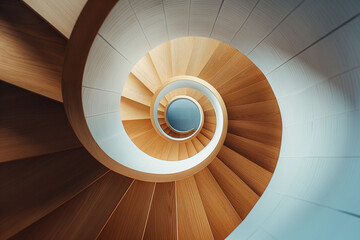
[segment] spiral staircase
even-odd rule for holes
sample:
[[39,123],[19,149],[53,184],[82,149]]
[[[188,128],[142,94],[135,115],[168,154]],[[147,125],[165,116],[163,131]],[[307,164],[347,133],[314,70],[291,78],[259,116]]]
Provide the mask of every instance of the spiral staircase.
[[[357,190],[348,191],[347,184],[356,183],[358,166],[355,162],[344,170],[335,171],[336,164],[328,167],[335,179],[347,179],[331,186],[333,195],[326,191],[333,177],[321,168],[323,162],[311,164],[308,150],[321,160],[321,153],[332,159],[343,149],[342,142],[322,139],[326,146],[317,151],[311,146],[318,144],[320,135],[337,124],[315,122],[345,111],[357,112],[358,69],[360,25],[359,20],[360,4],[356,1],[285,1],[279,0],[241,1],[176,1],[106,0],[47,1],[31,0],[17,1],[1,0],[0,8],[0,153],[0,239],[226,239],[358,239],[360,215],[356,210],[360,196]],[[197,105],[202,117],[198,129],[180,132],[170,126],[166,113],[171,102],[180,98],[190,99]],[[313,44],[300,47],[301,42],[312,41],[296,34],[296,29],[317,28],[317,17],[326,19],[321,29],[323,36],[314,35]],[[310,107],[318,110],[310,125],[297,125],[298,121],[308,122],[310,113],[305,98],[315,102]],[[318,68],[312,72],[303,64],[295,71],[296,65],[289,65],[299,57],[299,62],[311,63]],[[281,28],[280,35],[294,33],[294,39],[284,41],[271,35]],[[298,26],[297,18],[312,18],[314,24]],[[342,65],[324,54],[325,50],[347,63]],[[350,26],[353,34],[344,39],[340,31]],[[300,220],[313,218],[308,212],[318,213],[310,225]],[[356,158],[357,152],[348,147],[349,158]],[[325,75],[333,85],[321,86]],[[314,91],[308,76],[318,80]],[[264,44],[255,41],[260,37],[271,39]],[[298,74],[286,74],[282,65]],[[336,51],[339,43],[347,56]],[[299,222],[287,216],[293,213],[299,218]],[[302,51],[289,57],[294,48]],[[337,192],[342,192],[343,199],[338,201]],[[332,99],[332,109],[324,103]],[[347,138],[337,132],[339,138],[346,142]],[[313,199],[306,194],[316,190]],[[335,218],[345,222],[346,226],[336,222]],[[311,51],[322,56],[321,62]],[[345,97],[338,92],[352,92]],[[350,121],[356,123],[356,117],[349,116]],[[346,135],[356,143],[358,138]],[[351,78],[341,78],[347,74],[353,74]],[[302,151],[296,148],[301,140]],[[321,8],[324,15],[315,14]],[[299,214],[294,205],[304,211]],[[330,88],[331,96],[324,93]],[[294,42],[290,48],[286,41]],[[296,227],[304,229],[300,234]],[[265,44],[278,47],[273,49]]]

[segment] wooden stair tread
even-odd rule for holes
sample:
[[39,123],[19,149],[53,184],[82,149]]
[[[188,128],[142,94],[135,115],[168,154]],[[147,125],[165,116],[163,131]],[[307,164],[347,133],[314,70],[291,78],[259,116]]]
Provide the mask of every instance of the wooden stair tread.
[[3,0],[0,4],[0,38],[1,54],[0,59],[1,63],[0,68],[0,79],[9,83],[31,91],[46,97],[62,102],[61,84],[63,63],[65,54],[66,43],[66,39],[55,31],[40,17],[20,1]]
[[132,182],[132,179],[123,176],[114,172],[109,172],[86,189],[54,211],[10,239],[95,239],[104,225]]
[[277,123],[275,124],[281,125],[281,117],[278,105],[276,99],[260,102],[241,105],[237,106],[227,107],[228,116],[229,120],[255,121]]
[[161,155],[160,159],[167,160],[171,147],[172,142],[168,141],[167,141],[165,145],[161,150],[160,157]]
[[206,80],[204,81],[208,81],[236,54],[237,50],[231,46],[227,44],[219,44],[218,46],[213,53],[211,57],[199,75],[200,78]]
[[187,158],[189,157],[188,154],[187,150],[186,145],[184,142],[180,142],[182,143],[179,143],[179,155],[178,160],[188,159]]
[[227,107],[253,103],[266,101],[270,100],[275,99],[275,96],[266,78],[263,80],[258,82],[234,92],[229,94],[223,95],[223,99]]
[[201,151],[204,147],[204,145],[200,142],[198,138],[193,138],[191,141],[193,144],[197,152],[197,153]]
[[154,128],[153,127],[153,126],[150,119],[140,119],[138,120],[129,120],[123,121],[124,128],[130,139],[136,138],[137,137]]
[[201,130],[201,134],[205,136],[208,140],[211,140],[214,134],[214,132],[212,132],[204,128]]
[[151,58],[149,54],[146,54],[143,58],[139,60],[139,61],[134,67],[131,72],[135,76],[153,93],[155,93],[157,89],[161,86],[161,81],[154,66]]
[[180,160],[178,159],[179,155],[179,143],[174,141],[172,141],[170,147],[169,154],[167,158],[167,160],[172,161]]
[[164,147],[166,147],[168,142],[158,135],[151,145],[149,145],[149,147],[145,149],[143,149],[144,152],[151,156],[156,158],[165,160],[167,158],[161,158]]
[[281,124],[278,123],[266,122],[248,121],[228,120],[228,132],[232,133],[239,136],[250,139],[270,145],[279,148],[281,144],[282,128]]
[[197,138],[202,144],[204,146],[208,145],[210,141],[210,139],[209,139],[204,135],[203,135],[201,131],[197,136]]
[[197,184],[198,188],[204,207],[210,225],[213,233],[214,239],[224,239],[241,223],[241,219],[212,175],[208,168],[205,168],[194,176]]
[[108,221],[100,234],[99,233],[98,239],[142,239],[146,225],[147,220],[154,191],[155,183],[145,182],[135,180],[132,184],[127,192],[120,202]]
[[1,111],[0,118],[0,162],[3,162],[42,155],[81,147],[80,143],[73,131],[68,121],[62,104],[53,100],[49,99],[0,81],[0,107]]
[[145,132],[141,135],[137,136],[137,137],[132,139],[133,143],[139,148],[141,149],[145,149],[149,146],[155,141],[157,136],[159,135],[157,133],[153,128]]
[[193,47],[189,61],[186,71],[186,75],[197,76],[199,75],[211,57],[218,46],[220,42],[216,40],[207,38],[197,37],[199,38],[195,38]]
[[236,52],[212,77],[207,80],[213,87],[217,88],[225,83],[229,81],[238,74],[241,70],[245,69],[250,66],[255,66],[245,55],[239,52]]
[[123,121],[127,120],[146,119],[150,119],[150,107],[134,101],[127,98],[121,97],[120,111],[121,117]]
[[216,129],[216,124],[211,123],[209,122],[204,122],[203,129],[205,129],[209,130],[209,131],[214,133]]
[[2,163],[0,169],[1,182],[0,187],[0,203],[2,207],[2,211],[0,211],[0,239],[6,239],[15,234],[46,215],[64,203],[105,173],[108,170],[98,162],[83,148],[36,157],[21,160]]
[[266,78],[262,72],[253,64],[248,64],[245,68],[241,69],[238,73],[229,80],[225,82],[222,82],[217,88],[217,89],[222,96],[225,96],[232,93],[237,91],[248,87],[253,84],[257,83],[261,81],[266,80]]
[[25,3],[29,5],[32,9],[45,19],[56,29],[60,32],[67,38],[69,39],[72,31],[74,27],[75,23],[87,1],[85,0],[64,0],[60,2],[56,0],[47,0],[45,5],[43,1],[35,0],[24,0]]
[[184,75],[186,74],[186,71],[191,57],[191,53],[194,45],[194,38],[190,37],[186,38],[181,38],[175,39],[170,41],[172,69],[173,76]]
[[212,174],[235,209],[241,218],[244,219],[253,207],[260,197],[243,181],[223,163],[216,157],[208,167]]
[[176,209],[175,186],[175,182],[169,182],[167,183],[156,183],[155,190],[145,231],[143,239],[177,239],[177,222]]
[[186,143],[185,141],[187,151],[188,153],[188,157],[192,157],[192,156],[196,155],[197,151],[195,147],[194,146],[193,142],[191,141],[187,141]]
[[272,173],[263,168],[259,166],[255,163],[247,159],[224,145],[220,150],[217,157],[235,173],[248,185],[260,196],[261,196],[270,181],[271,177],[272,177]]
[[142,104],[150,107],[153,95],[153,93],[139,80],[131,73],[130,73],[126,81],[123,89],[122,96]]
[[254,162],[260,166],[271,172],[274,172],[275,168],[279,155],[279,148],[274,147],[263,143],[237,136],[231,133],[228,133],[225,140],[224,145],[232,149],[237,152],[241,155]]
[[166,42],[150,51],[149,53],[154,66],[156,70],[162,84],[169,80],[169,78],[173,76],[172,69],[171,55],[170,42]]
[[197,239],[213,239],[211,229],[203,205],[194,177],[191,177],[180,181],[176,181],[176,193],[177,203],[178,225],[178,240]]

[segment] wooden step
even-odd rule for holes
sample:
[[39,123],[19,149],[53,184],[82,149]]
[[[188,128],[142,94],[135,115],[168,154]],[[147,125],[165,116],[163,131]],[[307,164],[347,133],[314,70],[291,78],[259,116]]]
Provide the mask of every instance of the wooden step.
[[276,124],[281,125],[281,117],[279,108],[276,99],[267,101],[254,103],[241,105],[239,106],[227,107],[228,117],[229,120],[253,121],[271,122]]
[[176,161],[180,159],[178,159],[179,155],[179,143],[174,141],[172,141],[170,147],[169,152],[169,156],[168,154],[167,160],[172,161]]
[[155,48],[149,52],[151,59],[159,77],[162,84],[163,84],[167,81],[173,76],[172,70],[171,51],[170,46],[170,42],[166,42],[161,45]]
[[3,162],[52,153],[81,147],[80,143],[73,131],[68,121],[62,104],[53,100],[49,99],[0,81],[0,107],[1,111],[0,118],[0,162]]
[[[194,89],[190,88],[185,88],[185,95],[193,98],[197,101],[199,102],[199,99],[204,96],[202,93]],[[200,103],[199,103],[200,105],[202,104]]]
[[161,124],[160,127],[161,127],[163,131],[168,128],[167,124],[165,123]]
[[[62,102],[61,82],[66,43],[66,39],[64,38],[54,30],[40,17],[30,9],[22,1],[3,0],[0,4],[0,79],[7,82],[49,98]],[[42,1],[37,2],[42,3]]]
[[219,44],[217,48],[215,50],[205,66],[199,75],[200,78],[206,81],[209,81],[232,57],[236,54],[237,50],[231,46],[227,44]]
[[168,135],[172,137],[177,138],[177,133],[173,131],[173,130],[169,128],[168,132],[169,131],[167,134]]
[[98,239],[142,239],[145,229],[154,192],[155,187],[155,183],[145,182],[135,180],[115,210],[98,237]]
[[200,142],[198,138],[195,138],[190,141],[193,143],[193,144],[197,152],[197,153],[201,151],[204,147],[204,145]]
[[186,75],[194,76],[198,76],[208,62],[211,57],[218,46],[220,42],[216,40],[207,38],[200,37],[196,38],[195,37],[193,48],[191,52],[191,56],[186,70]]
[[201,130],[201,134],[203,134],[207,139],[211,140],[214,134],[214,132],[212,132],[204,128]]
[[207,116],[205,119],[204,124],[206,122],[207,123],[216,124],[216,116]]
[[95,160],[84,148],[81,148],[42,156],[4,163],[1,164],[0,169],[1,182],[0,187],[0,202],[1,206],[0,217],[0,239],[6,239],[27,227],[63,204],[106,172],[106,168]]
[[243,181],[223,163],[216,157],[208,167],[212,174],[235,209],[241,218],[244,219],[251,210],[260,197]]
[[279,148],[278,148],[262,143],[235,135],[230,133],[228,133],[225,140],[224,145],[225,145],[253,162],[271,172],[274,172],[279,155]]
[[12,239],[91,239],[95,239],[123,196],[133,180],[123,176],[114,172],[109,172],[104,176],[86,189],[54,211],[11,238]]
[[212,232],[215,239],[224,239],[241,223],[241,219],[220,187],[207,167],[201,171],[195,175],[195,178],[200,195],[203,203]]
[[190,157],[194,156],[197,152],[196,147],[195,149],[194,145],[192,141],[188,141],[184,144],[186,144],[186,148],[188,153],[188,157]]
[[280,148],[281,143],[282,129],[281,123],[264,122],[256,121],[248,121],[228,120],[228,132],[232,133],[239,136],[250,139],[270,145],[275,147]]
[[168,141],[165,146],[161,149],[161,154],[159,155],[161,155],[160,159],[164,160],[168,160],[167,159],[169,155],[172,143],[173,142]]
[[203,204],[196,183],[194,176],[180,181],[176,181],[176,191],[177,205],[178,227],[178,240],[197,239],[213,239],[213,236],[211,230]]
[[253,64],[249,64],[248,66],[242,69],[235,76],[229,80],[225,82],[223,82],[217,86],[217,89],[222,96],[233,93],[234,92],[247,87],[253,84],[257,83],[261,81],[266,80],[266,78],[262,72]]
[[187,95],[187,88],[179,88],[181,89],[176,89],[172,91],[165,95],[165,98],[169,100],[170,101],[174,98],[179,96],[180,95]]
[[136,137],[132,139],[133,143],[140,149],[145,149],[148,147],[155,141],[158,136],[157,132],[156,132],[153,128],[149,130],[143,133],[143,134]]
[[270,181],[271,177],[272,177],[272,173],[263,168],[259,166],[253,162],[247,159],[236,152],[225,146],[222,146],[219,153],[218,153],[217,157],[235,173],[248,185],[257,193],[257,195],[261,196]]
[[177,224],[176,207],[175,186],[175,182],[169,182],[167,183],[157,183],[155,189],[155,190],[145,231],[143,239],[162,239],[177,240]]
[[24,2],[30,6],[33,10],[46,20],[56,29],[60,32],[67,38],[69,39],[73,28],[74,28],[75,23],[87,1],[85,0],[63,0],[60,2],[56,0],[46,0],[46,2],[39,0],[24,0]]
[[[210,108],[206,108],[204,105],[204,118],[211,117],[215,117],[216,115],[216,114],[212,106],[212,104]],[[207,98],[206,100],[211,104],[209,100]]]
[[165,119],[166,118],[158,118],[158,121],[160,125],[162,125],[166,124]]
[[[123,121],[128,120],[146,119],[150,119],[150,107],[147,106],[134,101],[124,97],[121,97],[120,111],[121,117]],[[164,117],[164,113],[160,111],[158,111],[158,117]]]
[[126,81],[123,89],[122,96],[147,106],[150,108],[153,95],[153,93],[139,80],[131,73],[130,73]]
[[134,67],[131,72],[135,76],[153,93],[157,92],[156,91],[162,84],[151,58],[149,54],[146,54],[143,58],[139,60],[139,61]]
[[216,124],[211,123],[207,122],[204,122],[203,129],[205,129],[209,130],[209,131],[214,133],[216,129]]
[[172,131],[168,126],[167,126],[164,131],[168,136]]
[[247,87],[226,95],[222,94],[223,98],[224,101],[227,107],[260,102],[276,99],[275,98],[274,94],[267,80],[266,79],[251,85]]
[[122,95],[121,99],[120,110],[121,117],[123,121],[128,120],[151,119],[150,118],[150,107],[139,103],[132,100],[124,97]]
[[153,126],[150,119],[140,119],[138,120],[131,120],[123,121],[124,128],[130,139],[132,139],[137,137],[154,128],[153,127]]
[[211,139],[209,139],[200,132],[197,136],[196,138],[201,142],[204,147],[209,144],[210,140]]
[[225,83],[229,81],[233,78],[243,70],[250,66],[255,66],[246,56],[239,52],[236,52],[218,71],[207,80],[213,87],[217,88]]
[[146,153],[151,156],[159,159],[166,160],[166,156],[165,158],[162,158],[162,154],[165,148],[169,147],[169,142],[164,139],[158,135],[151,145],[146,149],[142,150]]
[[170,41],[171,52],[172,70],[173,76],[184,75],[186,74],[186,72],[191,56],[194,44],[194,38],[190,37],[185,37],[187,38],[181,38],[175,39]]
[[[210,101],[207,97],[202,95],[199,99],[198,101],[202,108],[204,112],[204,115],[207,111],[211,111],[214,112],[214,116],[215,116],[215,112],[214,111],[213,106]],[[201,95],[197,95],[198,98]]]
[[188,158],[189,157],[188,154],[187,150],[186,145],[184,142],[180,142],[182,143],[179,143],[179,153],[178,160],[183,160]]

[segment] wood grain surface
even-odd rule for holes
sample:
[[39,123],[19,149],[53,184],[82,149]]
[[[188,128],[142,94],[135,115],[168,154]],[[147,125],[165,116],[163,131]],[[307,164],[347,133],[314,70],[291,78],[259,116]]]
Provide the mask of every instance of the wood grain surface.
[[216,157],[208,167],[214,177],[233,206],[241,218],[244,219],[253,207],[260,197],[242,180],[223,163]]
[[74,133],[68,121],[62,104],[30,92],[0,81],[0,162],[4,162],[14,160],[46,154],[81,147],[81,145]]
[[255,163],[242,156],[238,153],[232,150],[224,145],[221,149],[217,157],[244,181],[248,185],[260,196],[261,196],[270,181],[271,178],[273,174]]
[[157,183],[155,189],[150,211],[144,235],[143,239],[163,240],[172,239],[177,239],[177,222],[176,209],[175,186],[175,182],[170,182],[168,183]]
[[213,237],[209,223],[207,217],[194,177],[192,177],[176,182],[177,209],[178,215],[178,239],[182,240],[193,239],[213,239]]
[[70,38],[70,36],[76,21],[82,10],[87,1],[85,0],[64,0],[60,1],[54,0],[48,0],[45,2],[41,0],[24,0],[31,8],[45,19],[55,28],[65,36],[65,37]]
[[125,177],[113,172],[109,172],[86,189],[54,211],[47,215],[43,218],[30,226],[10,239],[69,239],[78,240],[95,239],[131,183],[132,179]]
[[211,227],[214,238],[219,240],[224,239],[241,223],[241,219],[214,178],[208,168],[206,168],[194,175],[198,188],[207,216],[209,223]]
[[119,204],[102,231],[97,239],[134,239],[132,240],[142,239],[144,233],[149,212],[152,198],[154,193],[155,183],[145,182],[135,180]]
[[108,170],[99,163],[83,148],[41,156],[0,164],[0,239],[6,239],[43,217],[67,201],[76,194],[90,184]]
[[39,94],[58,101],[62,102],[61,83],[63,65],[67,40],[49,26],[46,22],[21,1],[3,0],[0,4],[0,79],[12,84]]

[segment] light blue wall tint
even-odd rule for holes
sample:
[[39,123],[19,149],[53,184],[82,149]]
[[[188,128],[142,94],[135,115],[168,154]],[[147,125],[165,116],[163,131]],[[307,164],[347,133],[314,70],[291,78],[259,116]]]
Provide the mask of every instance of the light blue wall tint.
[[179,98],[170,103],[168,107],[166,116],[169,124],[176,130],[181,131],[188,131],[193,129],[197,130],[200,124],[201,119],[200,121],[201,116],[200,115],[200,111],[196,104],[192,101],[188,99],[184,98]]

